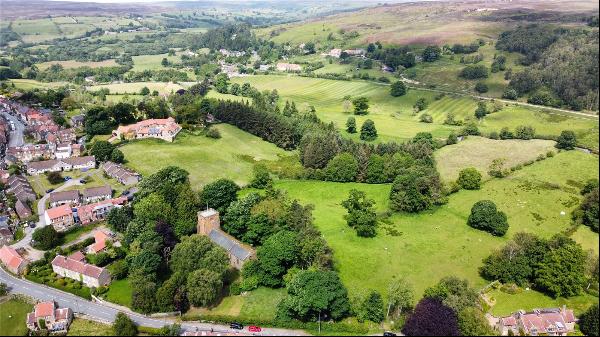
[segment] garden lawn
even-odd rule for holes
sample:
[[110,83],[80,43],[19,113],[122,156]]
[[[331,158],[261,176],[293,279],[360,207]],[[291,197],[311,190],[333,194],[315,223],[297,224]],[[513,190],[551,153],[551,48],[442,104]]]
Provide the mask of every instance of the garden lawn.
[[160,140],[150,139],[134,141],[121,147],[127,161],[126,165],[147,176],[167,166],[176,165],[190,172],[190,180],[194,189],[199,189],[205,184],[219,178],[226,178],[234,180],[237,184],[246,184],[251,180],[253,163],[263,160],[276,160],[281,156],[287,156],[293,154],[279,148],[272,144],[228,124],[214,125],[220,132],[222,137],[218,139],[209,138],[203,135],[193,135],[187,132],[181,132],[173,143],[168,143]]
[[271,320],[275,318],[278,303],[284,298],[286,293],[285,289],[271,289],[262,287],[243,295],[229,296],[224,298],[216,307],[210,309],[202,308],[193,308],[186,314],[187,316],[206,315],[215,315],[237,317],[244,320]]
[[113,280],[110,285],[108,292],[104,294],[104,299],[110,302],[127,307],[131,307],[132,294],[132,290],[127,279],[120,280]]
[[[310,105],[314,106],[318,115],[323,121],[331,122],[344,131],[346,120],[352,115],[351,111],[344,111],[344,96],[354,98],[362,96],[369,99],[369,114],[365,116],[355,116],[359,129],[366,119],[374,120],[379,136],[377,141],[404,141],[413,137],[419,132],[430,132],[436,138],[445,138],[452,132],[459,132],[462,127],[443,125],[448,113],[453,112],[456,120],[474,119],[474,113],[477,107],[477,99],[450,94],[440,95],[431,91],[415,89],[410,89],[406,95],[401,97],[389,96],[390,86],[370,81],[342,81],[302,77],[290,75],[259,75],[231,79],[232,82],[241,84],[247,82],[261,90],[277,89],[282,108],[286,100],[294,101],[300,111],[306,111]],[[487,133],[506,127],[512,130],[519,125],[530,125],[535,128],[536,134],[557,136],[564,130],[576,131],[580,144],[598,150],[598,120],[591,117],[573,116],[521,106],[507,105],[501,111],[487,115],[478,125],[481,131]],[[420,114],[413,113],[413,104],[420,98],[425,98],[430,105]],[[418,120],[423,112],[433,116],[433,123],[423,123]],[[358,140],[358,134],[341,133],[348,137]]]
[[516,294],[510,294],[497,290],[493,290],[488,294],[496,301],[496,305],[492,306],[491,313],[496,316],[506,316],[520,309],[528,311],[538,308],[542,308],[561,307],[565,305],[569,308],[574,310],[577,316],[587,310],[592,303],[598,302],[598,298],[588,294],[584,294],[566,299],[562,298],[554,299],[532,290],[524,290],[520,293]]
[[[598,157],[573,151],[558,154],[554,157],[531,165],[503,179],[493,179],[485,183],[479,191],[462,191],[450,196],[447,204],[419,214],[395,214],[389,218],[389,224],[381,223],[377,238],[360,238],[346,224],[343,217],[346,212],[340,204],[346,198],[351,189],[358,189],[366,192],[368,196],[376,201],[378,211],[382,212],[388,209],[389,185],[373,185],[353,183],[338,183],[311,181],[278,181],[276,187],[287,191],[292,198],[315,205],[314,215],[316,224],[333,250],[335,262],[341,278],[352,296],[373,288],[385,295],[389,283],[395,278],[406,277],[414,287],[417,299],[421,296],[424,290],[445,276],[452,275],[467,279],[479,289],[488,283],[477,274],[482,259],[505,244],[516,232],[525,231],[548,237],[570,227],[570,213],[580,201],[579,189],[574,187],[593,177],[598,177]],[[507,214],[510,227],[507,237],[499,238],[471,228],[465,224],[472,205],[483,198],[492,200]],[[517,303],[504,303],[506,307],[518,309]],[[598,245],[598,235],[594,233],[593,241]]]
[[549,151],[557,152],[554,146],[555,142],[546,140],[496,140],[480,137],[471,136],[466,139],[454,145],[446,146],[435,152],[435,156],[438,170],[442,178],[446,181],[456,180],[461,170],[468,167],[475,167],[485,178],[489,178],[487,173],[489,166],[494,159],[501,158],[505,159],[505,167],[508,168],[536,159],[540,154],[546,155]]
[[27,336],[28,330],[25,323],[27,314],[32,311],[33,307],[31,304],[18,300],[11,299],[0,303],[0,331],[3,335],[10,336]]
[[101,323],[89,320],[81,319],[76,317],[71,324],[68,331],[67,336],[113,336],[113,331],[111,325]]

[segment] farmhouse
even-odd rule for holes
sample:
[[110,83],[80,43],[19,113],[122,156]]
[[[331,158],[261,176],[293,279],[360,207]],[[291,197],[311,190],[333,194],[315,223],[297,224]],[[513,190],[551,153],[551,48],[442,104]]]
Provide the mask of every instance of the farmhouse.
[[5,245],[0,248],[0,260],[9,271],[13,273],[18,275],[22,273],[25,269],[28,263],[15,249],[9,246]]
[[51,207],[55,207],[63,205],[67,205],[71,206],[79,203],[79,192],[76,190],[69,191],[52,192],[49,197],[49,202]]
[[65,231],[74,225],[75,223],[72,208],[68,205],[63,205],[46,210],[44,217],[47,225],[52,225],[56,231],[60,232]]
[[565,336],[569,333],[574,331],[574,327],[577,320],[572,310],[567,310],[564,305],[562,308],[536,309],[531,312],[519,311],[509,316],[500,318],[497,327],[502,335],[508,335],[512,332],[513,335],[518,335],[521,330],[525,332],[525,334],[534,336],[538,335],[561,336]]
[[358,56],[363,55],[366,53],[364,49],[347,49],[342,52],[344,52],[351,56]]
[[136,172],[119,164],[113,162],[107,161],[102,166],[105,173],[109,176],[115,179],[120,183],[124,185],[130,185],[138,183],[141,179],[141,176]]
[[250,247],[243,244],[228,234],[221,230],[220,223],[219,212],[213,209],[206,209],[208,210],[198,212],[198,216],[197,233],[203,235],[208,236],[213,242],[226,250],[230,259],[230,264],[240,271],[245,262],[256,257],[255,251]]
[[58,254],[53,260],[51,264],[54,272],[62,277],[65,277],[80,281],[85,285],[89,287],[98,287],[108,285],[110,282],[110,276],[108,270],[86,263],[81,260],[77,260],[70,257],[66,257]]
[[120,126],[113,132],[113,136],[120,139],[134,139],[155,138],[162,139],[171,143],[182,128],[172,117],[165,119],[150,119],[139,122],[138,123],[125,126]]
[[276,68],[279,71],[283,71],[298,72],[302,70],[301,66],[297,64],[283,63],[277,63]]
[[26,321],[27,326],[30,331],[37,331],[43,328],[39,326],[40,321],[45,322],[45,327],[49,332],[57,334],[60,333],[66,333],[73,319],[73,311],[69,308],[57,308],[56,304],[53,300],[49,302],[42,302],[35,305],[34,311],[28,314]]
[[321,54],[324,56],[328,56],[336,58],[339,58],[341,55],[342,50],[337,48],[333,48],[335,49],[331,49],[330,52]]

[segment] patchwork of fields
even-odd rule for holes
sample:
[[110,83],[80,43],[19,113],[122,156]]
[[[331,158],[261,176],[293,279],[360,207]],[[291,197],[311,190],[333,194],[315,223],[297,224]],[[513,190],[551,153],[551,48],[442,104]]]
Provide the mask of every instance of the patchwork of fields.
[[[334,122],[339,128],[344,129],[345,122],[352,113],[344,111],[344,97],[349,96],[353,98],[363,96],[370,99],[370,113],[366,116],[355,116],[359,126],[367,119],[371,119],[375,122],[379,135],[378,141],[404,141],[413,137],[419,132],[431,132],[434,137],[445,138],[452,132],[456,132],[461,128],[442,124],[448,113],[454,113],[458,120],[474,119],[473,115],[478,101],[469,97],[446,95],[436,100],[437,93],[425,90],[411,89],[404,97],[390,97],[388,85],[364,81],[341,81],[291,76],[266,75],[235,78],[231,82],[240,83],[248,82],[261,90],[277,89],[282,106],[286,100],[296,101],[297,107],[307,109],[308,105],[313,105],[321,119]],[[557,113],[550,113],[535,109],[513,105],[503,107],[502,111],[488,115],[478,126],[482,132],[499,131],[504,127],[514,128],[519,125],[532,125],[538,134],[558,136],[562,130],[572,130],[577,133],[581,144],[598,150],[598,121],[592,117],[573,117]],[[419,116],[413,112],[413,106],[418,98],[425,98],[430,104],[424,112],[433,116],[433,123],[419,123]],[[346,136],[358,138],[358,134]]]
[[[475,287],[482,287],[487,283],[478,274],[477,268],[481,263],[482,259],[501,246],[517,232],[525,231],[548,237],[569,227],[571,222],[569,214],[576,206],[580,198],[578,187],[588,179],[598,177],[598,157],[578,152],[563,152],[552,158],[534,164],[506,178],[489,180],[479,191],[462,191],[451,196],[447,204],[432,210],[417,214],[396,214],[381,224],[377,238],[359,238],[352,229],[348,228],[343,218],[345,211],[340,203],[346,198],[351,189],[358,189],[366,192],[368,196],[376,201],[378,211],[387,210],[389,185],[346,184],[312,181],[280,181],[275,186],[287,191],[292,198],[315,205],[314,215],[316,224],[334,251],[334,257],[342,279],[352,295],[367,289],[375,289],[385,294],[389,283],[395,277],[405,277],[412,283],[418,298],[426,288],[434,284],[441,278],[448,275],[455,275],[468,279]],[[472,204],[483,199],[491,199],[507,214],[510,228],[506,238],[498,238],[471,228],[465,224]],[[500,301],[503,308],[513,310],[521,308],[517,296],[509,297],[504,296]],[[557,305],[565,300],[554,300],[539,293],[531,291],[536,300],[531,303],[547,303]],[[587,239],[598,246],[598,234]],[[567,303],[579,300],[570,298]],[[584,301],[589,304],[591,297]]]

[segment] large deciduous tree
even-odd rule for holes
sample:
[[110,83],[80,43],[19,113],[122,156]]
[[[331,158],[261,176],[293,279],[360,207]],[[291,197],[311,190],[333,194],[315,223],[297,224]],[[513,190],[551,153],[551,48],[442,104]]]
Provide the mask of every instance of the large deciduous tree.
[[505,213],[497,210],[495,203],[489,200],[482,200],[475,203],[471,210],[471,213],[467,221],[468,225],[474,228],[486,231],[496,236],[501,236],[505,235],[509,227]]
[[416,306],[413,312],[408,318],[402,330],[403,333],[408,336],[459,336],[460,333],[458,325],[457,316],[453,310],[443,304],[440,300],[433,298],[423,298]]

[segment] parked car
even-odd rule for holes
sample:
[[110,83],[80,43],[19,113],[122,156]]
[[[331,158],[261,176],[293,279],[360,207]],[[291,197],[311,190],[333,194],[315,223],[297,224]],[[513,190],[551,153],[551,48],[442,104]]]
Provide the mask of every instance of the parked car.
[[30,221],[29,223],[29,227],[31,228],[35,228],[36,227],[36,223],[34,221]]
[[398,336],[394,333],[389,331],[385,331],[383,334],[383,336]]
[[64,179],[64,181],[68,181],[72,179],[71,178],[70,176],[65,176]]
[[46,189],[46,193],[50,193],[54,191],[55,190],[51,188],[47,190]]
[[234,322],[230,323],[230,329],[242,330],[244,327],[241,323]]
[[262,329],[258,326],[249,326],[248,329],[251,332],[255,332],[257,333],[262,331]]

